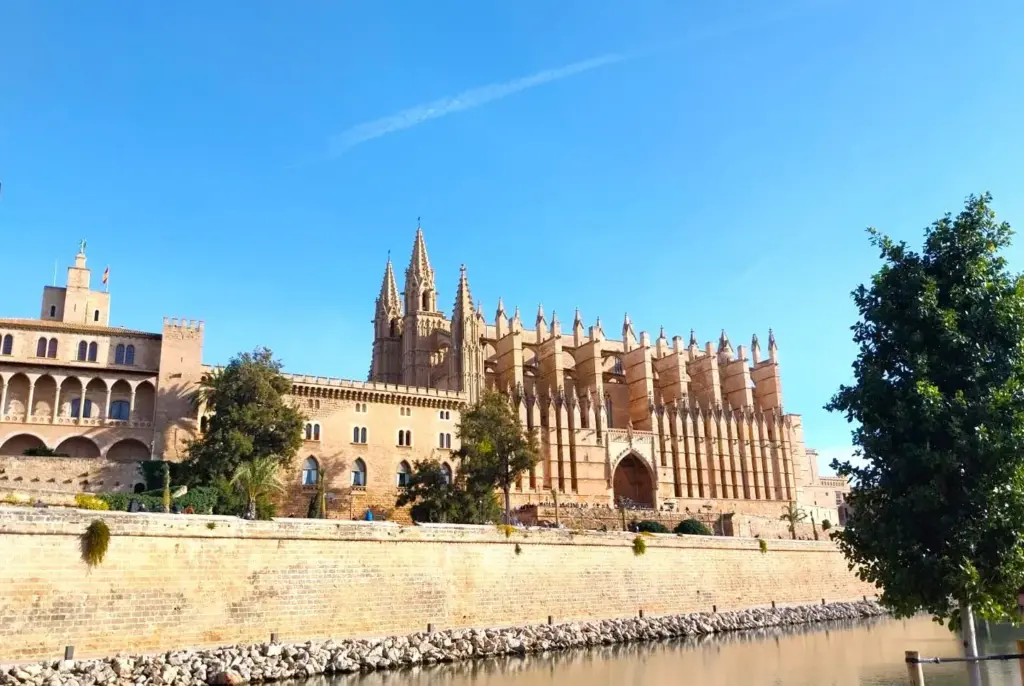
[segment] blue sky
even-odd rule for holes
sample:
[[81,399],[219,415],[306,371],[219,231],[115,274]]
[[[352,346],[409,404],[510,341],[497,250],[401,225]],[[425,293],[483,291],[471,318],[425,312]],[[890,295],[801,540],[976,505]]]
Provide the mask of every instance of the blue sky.
[[[110,265],[113,324],[156,331],[164,314],[206,320],[206,360],[217,363],[258,344],[271,346],[291,371],[363,379],[369,366],[373,306],[388,250],[403,273],[420,215],[444,308],[451,308],[460,263],[466,263],[473,292],[491,318],[499,295],[532,322],[539,302],[569,321],[574,307],[616,333],[627,310],[637,328],[716,340],[723,327],[736,345],[774,327],[779,343],[787,410],[803,414],[808,445],[834,455],[849,449],[848,425],[820,408],[850,373],[851,290],[878,266],[863,229],[870,225],[917,243],[925,224],[960,206],[965,195],[990,189],[1002,218],[1024,227],[1022,3],[1005,0],[724,1],[707,3],[668,1],[370,2],[34,2],[18,0],[0,5],[0,267],[0,315],[37,317],[39,294],[58,258],[62,275],[82,237],[97,275]],[[1024,267],[1018,245],[1010,263]]]

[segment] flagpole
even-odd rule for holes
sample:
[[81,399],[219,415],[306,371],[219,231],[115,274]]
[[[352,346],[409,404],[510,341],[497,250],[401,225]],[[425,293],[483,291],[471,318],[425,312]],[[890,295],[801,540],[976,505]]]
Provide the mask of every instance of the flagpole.
[[53,286],[56,287],[57,281],[58,261],[60,260],[56,259],[55,258],[53,277]]

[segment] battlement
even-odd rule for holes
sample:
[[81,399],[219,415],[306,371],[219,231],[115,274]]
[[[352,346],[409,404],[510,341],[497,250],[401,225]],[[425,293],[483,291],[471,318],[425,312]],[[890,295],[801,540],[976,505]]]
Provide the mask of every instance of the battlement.
[[423,397],[442,398],[458,401],[466,401],[469,395],[464,392],[444,390],[393,383],[369,381],[365,382],[331,377],[285,373],[281,374],[294,384],[308,385],[321,387],[350,389],[364,391],[399,393]]
[[175,329],[190,330],[200,332],[204,331],[204,323],[202,320],[171,318],[163,317],[163,325],[164,329]]

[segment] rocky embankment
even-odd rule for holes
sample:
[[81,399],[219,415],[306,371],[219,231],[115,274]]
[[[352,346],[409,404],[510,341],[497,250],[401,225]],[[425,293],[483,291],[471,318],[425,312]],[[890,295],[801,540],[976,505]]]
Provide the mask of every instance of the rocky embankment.
[[457,629],[370,640],[332,640],[294,644],[271,643],[204,650],[183,650],[145,656],[123,656],[92,660],[60,660],[0,668],[0,686],[201,686],[207,684],[228,685],[306,677],[322,674],[380,670],[506,655],[521,655],[600,645],[646,641],[836,620],[849,620],[886,614],[876,602],[869,601],[715,613],[706,613],[532,626],[493,630]]

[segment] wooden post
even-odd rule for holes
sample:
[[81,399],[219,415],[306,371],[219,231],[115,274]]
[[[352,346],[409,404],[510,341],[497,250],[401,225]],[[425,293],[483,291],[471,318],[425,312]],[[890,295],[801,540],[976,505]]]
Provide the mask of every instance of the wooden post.
[[[1024,640],[1019,639],[1016,641],[1017,651],[1018,654],[1024,654]],[[1024,658],[1018,659],[1020,673],[1023,684],[1024,682]]]
[[919,656],[919,651],[905,651],[905,658],[908,672],[909,682],[911,686],[923,686],[925,685],[922,665],[918,662]]

